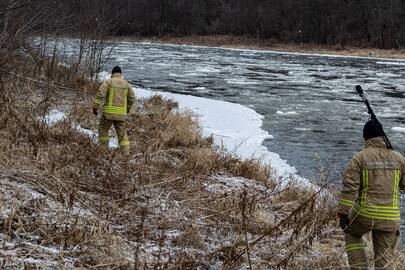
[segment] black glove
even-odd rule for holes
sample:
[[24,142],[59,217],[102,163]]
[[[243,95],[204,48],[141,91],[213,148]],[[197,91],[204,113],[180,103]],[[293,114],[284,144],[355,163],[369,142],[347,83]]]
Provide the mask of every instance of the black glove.
[[340,226],[344,232],[347,229],[350,224],[350,218],[349,220],[348,215],[339,215],[339,220]]

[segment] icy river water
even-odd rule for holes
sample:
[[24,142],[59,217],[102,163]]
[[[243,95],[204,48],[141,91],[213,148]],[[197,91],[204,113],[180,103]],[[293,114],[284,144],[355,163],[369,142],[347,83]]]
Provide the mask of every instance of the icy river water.
[[402,152],[405,148],[405,62],[388,60],[278,53],[270,52],[187,46],[180,46],[137,43],[120,43],[114,50],[105,70],[108,70],[117,63],[123,67],[126,79],[138,87],[149,89],[204,97],[238,103],[248,107],[264,116],[263,126],[275,139],[262,142],[272,152],[276,152],[291,165],[295,167],[300,175],[311,178],[321,166],[326,167],[339,180],[338,176],[352,155],[363,147],[362,128],[368,117],[365,106],[354,92],[354,86],[359,83],[366,91],[373,108],[382,123],[393,145]]

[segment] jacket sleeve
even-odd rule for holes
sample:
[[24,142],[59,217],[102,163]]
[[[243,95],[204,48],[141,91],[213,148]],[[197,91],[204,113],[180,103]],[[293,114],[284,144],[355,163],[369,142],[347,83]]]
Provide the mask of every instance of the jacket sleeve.
[[135,97],[133,88],[131,87],[130,87],[128,92],[127,103],[127,108],[128,112],[129,112],[135,101]]
[[399,187],[404,193],[405,191],[405,158],[402,158],[401,174],[401,178],[399,183]]
[[350,161],[345,170],[343,176],[342,191],[339,200],[339,206],[338,213],[347,214],[352,207],[357,196],[361,181],[361,161],[357,153]]
[[98,91],[98,92],[94,98],[93,103],[93,107],[98,107],[104,99],[107,94],[109,86],[109,80],[107,80],[103,82],[103,83],[100,87]]

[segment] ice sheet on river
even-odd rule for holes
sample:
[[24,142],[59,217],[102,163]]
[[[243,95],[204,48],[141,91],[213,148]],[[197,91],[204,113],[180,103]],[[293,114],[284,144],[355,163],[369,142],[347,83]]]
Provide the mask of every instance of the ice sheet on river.
[[277,154],[268,151],[266,147],[262,145],[263,140],[274,139],[268,132],[261,129],[263,116],[248,108],[241,105],[222,101],[188,95],[183,95],[165,92],[157,92],[144,89],[135,89],[135,96],[145,98],[155,94],[163,95],[163,97],[172,99],[178,102],[180,109],[188,109],[194,112],[198,117],[203,129],[204,135],[208,136],[213,134],[216,145],[223,145],[227,150],[236,154],[242,158],[255,158],[260,159],[265,163],[269,163],[278,173],[282,177],[296,176],[297,171]]

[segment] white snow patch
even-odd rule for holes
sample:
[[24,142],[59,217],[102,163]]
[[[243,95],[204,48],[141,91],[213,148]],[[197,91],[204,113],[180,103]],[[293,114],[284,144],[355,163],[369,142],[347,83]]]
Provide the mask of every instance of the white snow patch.
[[291,166],[276,153],[268,151],[266,147],[262,145],[264,140],[274,138],[266,131],[261,129],[263,116],[257,113],[253,110],[238,104],[187,95],[183,95],[164,92],[156,92],[144,89],[135,89],[137,97],[147,98],[153,95],[158,94],[166,98],[172,99],[178,102],[181,110],[190,110],[197,114],[205,136],[213,135],[215,143],[220,146],[224,146],[228,151],[236,154],[243,159],[247,159],[254,158],[259,159],[266,164],[270,164],[280,177],[287,178],[291,177],[295,178],[303,183],[308,183],[307,180],[298,176],[295,168]]
[[[93,139],[93,141],[97,143],[98,141],[98,136],[94,131],[87,129],[83,128],[79,125],[74,125],[74,128],[78,131],[88,136]],[[109,148],[114,149],[114,148],[118,148],[118,139],[115,137],[110,137],[109,144]]]
[[229,177],[217,176],[211,179],[213,180],[205,184],[205,189],[210,192],[215,193],[225,193],[234,191],[240,189],[247,188],[251,188],[256,189],[262,191],[266,191],[266,188],[252,179],[248,179],[241,177]]
[[26,245],[24,246],[30,246],[28,247],[35,248],[37,250],[41,250],[49,254],[61,254],[60,249],[58,249],[54,247],[49,247],[43,246],[32,244],[28,242],[23,242],[22,244]]
[[65,113],[61,111],[56,109],[53,109],[49,111],[47,115],[45,115],[44,119],[45,123],[49,126],[52,126],[61,121],[64,119],[65,119]]
[[392,130],[398,132],[405,133],[405,128],[403,127],[393,127]]
[[18,259],[19,260],[25,263],[38,265],[52,267],[56,266],[56,263],[54,262],[48,261],[50,260],[35,259],[31,257],[29,257],[22,260]]

